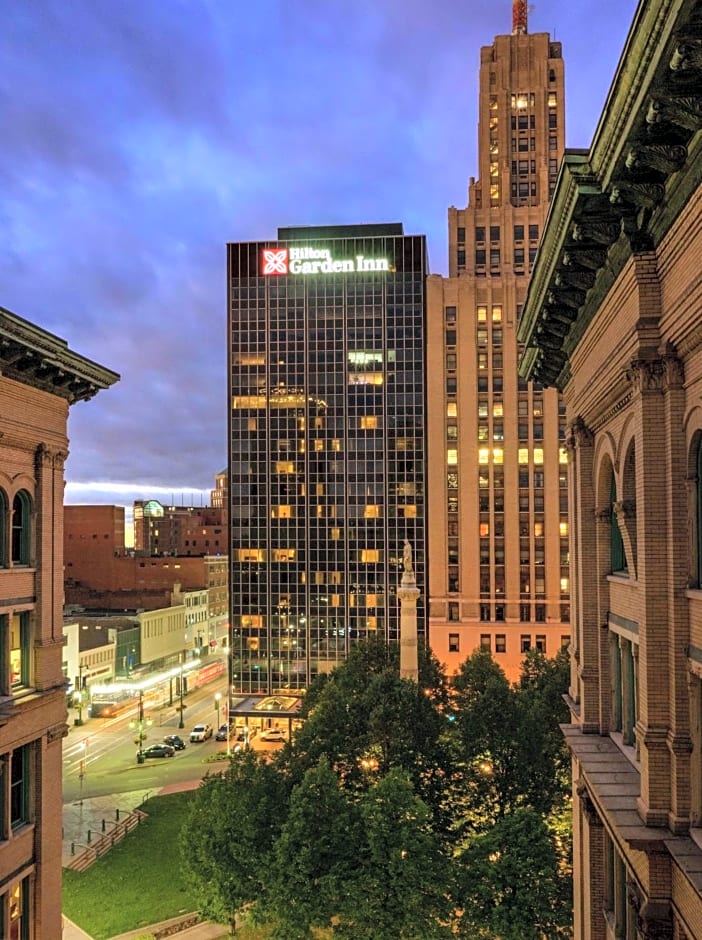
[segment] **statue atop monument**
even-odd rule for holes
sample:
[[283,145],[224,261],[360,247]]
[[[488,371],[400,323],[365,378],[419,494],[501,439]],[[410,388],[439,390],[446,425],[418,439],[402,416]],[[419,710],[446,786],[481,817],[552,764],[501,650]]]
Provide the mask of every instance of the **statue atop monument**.
[[409,574],[413,574],[412,548],[410,542],[405,538],[403,553],[403,564],[405,573]]

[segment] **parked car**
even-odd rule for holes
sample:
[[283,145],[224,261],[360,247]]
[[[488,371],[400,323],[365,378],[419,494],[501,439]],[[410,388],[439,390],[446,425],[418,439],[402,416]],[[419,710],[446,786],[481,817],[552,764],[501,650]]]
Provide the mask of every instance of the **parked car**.
[[286,733],[282,729],[274,728],[265,729],[261,734],[259,738],[263,741],[276,742],[282,742],[286,741]]
[[137,753],[137,760],[141,754],[142,759],[153,758],[160,758],[173,757],[175,754],[175,748],[165,743],[163,744],[153,744]]
[[215,735],[215,740],[220,741],[226,741],[230,737],[228,724],[224,724],[220,725]]
[[203,742],[212,737],[213,733],[212,726],[206,723],[198,724],[191,730],[189,738],[191,743]]
[[176,750],[182,750],[186,748],[186,744],[184,740],[179,735],[174,734],[165,736],[163,740],[165,744],[169,745]]

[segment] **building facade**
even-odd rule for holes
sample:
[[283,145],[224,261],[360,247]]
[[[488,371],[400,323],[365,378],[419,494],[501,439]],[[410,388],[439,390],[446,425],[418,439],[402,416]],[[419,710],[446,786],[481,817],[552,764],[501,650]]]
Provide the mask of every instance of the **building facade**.
[[133,505],[134,549],[136,554],[152,556],[197,556],[226,552],[226,524],[223,520],[222,508],[163,505],[157,499],[135,501]]
[[567,409],[574,603],[570,705],[573,723],[563,729],[573,758],[575,939],[697,940],[702,934],[702,317],[702,3],[677,0],[648,0],[639,4],[591,149],[566,153],[520,326],[520,340],[526,345],[521,374],[563,391]]
[[478,179],[471,178],[466,209],[449,209],[449,277],[431,276],[428,282],[428,479],[431,507],[429,542],[430,645],[451,674],[476,647],[488,647],[510,678],[516,678],[525,651],[537,647],[551,657],[569,642],[570,619],[566,453],[563,409],[556,391],[519,378],[517,325],[564,147],[564,67],[560,45],[544,33],[528,34],[526,4],[514,1],[512,34],[497,36],[492,45],[481,49],[479,82]]
[[[344,660],[353,641],[375,635],[397,641],[399,624],[398,588],[405,540],[411,542],[418,585],[426,598],[425,575],[425,282],[427,267],[425,236],[404,236],[401,224],[279,229],[277,241],[228,245],[229,379],[231,414],[229,433],[229,473],[232,689],[254,693],[304,689],[318,673],[328,671]],[[418,609],[418,632],[426,636],[424,601]]]
[[3,640],[0,658],[0,807],[0,936],[29,940],[61,936],[62,739],[66,731],[66,680],[63,670],[63,517],[64,463],[68,452],[67,423],[69,407],[112,385],[119,376],[72,352],[63,341],[0,307],[0,636]]

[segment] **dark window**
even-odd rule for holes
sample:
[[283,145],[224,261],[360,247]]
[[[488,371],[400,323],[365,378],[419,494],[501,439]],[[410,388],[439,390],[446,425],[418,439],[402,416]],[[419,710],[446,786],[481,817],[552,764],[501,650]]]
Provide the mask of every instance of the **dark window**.
[[454,653],[460,652],[460,643],[459,634],[455,633],[450,633],[448,637],[448,644],[449,652]]
[[500,226],[490,226],[490,242],[498,242],[500,239]]
[[538,240],[539,234],[538,225],[529,224],[529,240],[532,241]]
[[30,559],[30,541],[31,502],[27,491],[21,490],[14,496],[12,515],[12,532],[11,557],[13,565],[29,565]]
[[548,125],[549,129],[553,129],[557,128],[557,113],[549,113],[548,120]]
[[495,634],[495,653],[506,653],[506,635],[502,634]]
[[449,622],[459,622],[459,604],[456,602],[449,602]]
[[447,325],[455,324],[456,320],[456,306],[447,306],[445,309],[445,321]]
[[535,638],[535,647],[539,652],[546,653],[546,636],[537,634]]
[[500,249],[490,249],[490,264],[491,268],[500,267]]
[[476,249],[475,254],[475,264],[478,266],[484,266],[486,263],[486,253],[485,249]]
[[480,649],[491,651],[492,646],[491,643],[491,634],[480,634]]
[[505,610],[504,605],[498,604],[495,609],[495,618],[496,622],[505,622]]
[[522,241],[524,238],[524,225],[514,225],[514,241]]
[[521,653],[527,653],[531,648],[531,635],[520,635],[520,649]]
[[541,623],[546,623],[546,609],[545,605],[537,604],[535,608],[535,621]]
[[700,436],[697,449],[697,557],[697,568],[698,586],[702,584],[702,436]]
[[[480,620],[483,622],[490,622],[491,618],[491,609],[489,604],[480,604]],[[489,573],[488,575],[488,582],[489,580]],[[489,589],[489,582],[488,584],[488,591]]]
[[10,822],[13,830],[29,821],[29,746],[25,745],[16,749],[12,753],[10,764]]
[[514,261],[515,265],[523,265],[525,258],[525,253],[523,248],[514,248]]
[[457,252],[457,265],[460,267],[465,267],[466,259],[466,253],[464,249],[459,249]]
[[456,345],[456,330],[446,330],[446,345],[452,347]]
[[459,243],[465,242],[466,232],[465,227],[458,227],[457,232],[457,239]]
[[520,138],[518,142],[518,152],[528,152],[528,138]]
[[475,236],[476,242],[481,243],[485,241],[485,226],[479,226],[475,228]]
[[611,530],[611,572],[627,573],[627,566],[622,535],[614,508],[614,504],[616,500],[616,484],[613,476],[611,485],[610,496]]

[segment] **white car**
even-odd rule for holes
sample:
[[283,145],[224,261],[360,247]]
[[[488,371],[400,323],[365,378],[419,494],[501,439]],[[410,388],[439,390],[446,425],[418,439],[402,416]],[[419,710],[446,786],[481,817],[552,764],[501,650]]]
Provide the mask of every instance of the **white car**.
[[190,733],[189,739],[191,743],[203,742],[212,737],[213,730],[211,725],[206,723],[194,726]]
[[286,741],[286,733],[282,729],[274,728],[270,728],[263,731],[260,736],[260,740],[274,742],[282,742]]

